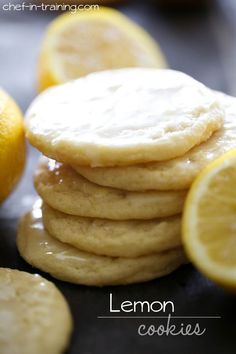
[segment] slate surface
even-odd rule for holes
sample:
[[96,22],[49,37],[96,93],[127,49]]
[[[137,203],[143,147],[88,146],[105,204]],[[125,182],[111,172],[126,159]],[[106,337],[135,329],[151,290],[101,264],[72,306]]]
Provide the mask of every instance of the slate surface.
[[[236,302],[235,297],[218,288],[202,276],[189,265],[183,267],[171,275],[164,278],[143,284],[123,287],[105,288],[97,288],[71,285],[63,282],[53,280],[65,295],[70,305],[74,319],[75,328],[68,354],[102,354],[106,352],[112,354],[169,354],[173,353],[190,354],[231,354],[235,353],[235,339],[236,327],[234,315]],[[216,2],[212,0],[208,11],[162,12],[154,1],[134,1],[127,4],[120,5],[120,9],[146,28],[159,42],[172,68],[185,71],[213,88],[222,90],[228,93],[236,94],[235,66],[236,48],[234,37],[236,29],[235,23],[236,9],[234,0],[224,0]],[[46,26],[56,14],[52,13],[23,11],[25,12],[3,11],[2,5],[7,2],[0,0],[0,85],[10,92],[24,111],[35,95],[35,67],[41,38]],[[166,323],[167,319],[101,319],[97,316],[109,315],[109,292],[113,293],[115,307],[125,300],[173,301],[175,306],[174,316],[204,316],[200,318],[172,318],[172,323],[179,327],[183,323],[200,324],[201,328],[207,328],[203,336],[138,336],[137,327],[142,323],[158,325]],[[31,272],[37,271],[24,262],[19,256],[15,246],[16,226],[18,217],[31,206],[36,195],[32,185],[32,175],[39,154],[29,147],[29,157],[24,177],[15,191],[0,209],[0,266],[16,268]],[[222,318],[202,318],[206,316],[219,316]],[[51,279],[47,274],[43,274],[46,278]]]

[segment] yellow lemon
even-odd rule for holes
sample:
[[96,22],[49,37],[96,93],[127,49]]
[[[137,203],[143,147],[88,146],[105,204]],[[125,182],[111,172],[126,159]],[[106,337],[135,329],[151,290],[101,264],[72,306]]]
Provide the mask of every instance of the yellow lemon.
[[23,122],[21,111],[11,97],[10,97],[0,88],[0,203],[4,200],[13,189],[18,181],[22,173],[24,165],[25,159],[25,144]]
[[209,165],[196,179],[191,188],[186,201],[183,217],[183,242],[188,255],[190,259],[200,271],[210,278],[223,286],[236,289],[236,149],[233,149]]
[[166,63],[164,57],[159,47],[149,34],[140,27],[116,10],[110,8],[100,7],[99,10],[83,11],[79,11],[75,13],[66,13],[56,18],[49,26],[44,38],[39,59],[38,72],[38,88],[40,92],[50,86],[62,83],[83,76],[92,72],[111,69],[129,67],[149,67],[166,68]]

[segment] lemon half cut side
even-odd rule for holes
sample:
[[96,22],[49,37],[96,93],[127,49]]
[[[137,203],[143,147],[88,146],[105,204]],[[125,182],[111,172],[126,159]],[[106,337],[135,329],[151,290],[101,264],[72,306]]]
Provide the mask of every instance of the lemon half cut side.
[[231,288],[236,288],[236,149],[233,149],[210,164],[202,171],[193,184],[187,197],[183,215],[182,232],[183,242],[187,253],[190,259],[193,263],[201,272],[214,281],[223,286]]
[[166,68],[166,61],[158,45],[146,31],[118,11],[110,8],[100,7],[99,10],[81,11],[73,13],[67,13],[57,17],[49,26],[46,32],[43,42],[39,58],[38,73],[38,90],[42,91],[50,86],[60,84],[86,75],[93,72],[112,69],[116,69],[128,67],[147,67]]

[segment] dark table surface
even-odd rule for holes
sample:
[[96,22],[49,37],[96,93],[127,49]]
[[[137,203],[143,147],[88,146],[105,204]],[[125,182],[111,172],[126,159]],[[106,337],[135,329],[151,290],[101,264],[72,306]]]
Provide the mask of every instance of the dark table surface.
[[[169,276],[146,283],[130,286],[97,288],[73,285],[51,279],[47,274],[42,274],[47,278],[53,280],[63,293],[68,301],[74,317],[74,331],[68,354],[102,354],[106,352],[112,354],[168,354],[172,353],[193,354],[232,354],[236,352],[235,345],[236,324],[235,320],[236,298],[213,284],[189,265],[181,268]],[[235,69],[236,57],[236,2],[232,0],[212,1],[210,8],[202,11],[166,12],[155,5],[155,1],[135,1],[119,6],[122,11],[146,28],[160,44],[168,60],[170,67],[186,72],[213,88],[236,95],[236,73]],[[36,94],[35,85],[35,67],[41,39],[46,26],[56,14],[42,12],[6,12],[0,7],[0,83],[17,101],[24,111]],[[116,306],[125,300],[173,301],[175,309],[173,316],[179,316],[183,318],[172,318],[172,323],[178,326],[184,323],[198,324],[207,331],[201,336],[138,336],[137,327],[142,323],[158,325],[167,321],[163,318],[137,319],[102,319],[97,316],[109,315],[109,295],[112,291]],[[0,208],[0,266],[15,268],[31,272],[36,271],[20,258],[16,249],[15,242],[17,220],[32,204],[36,195],[32,183],[32,176],[39,154],[29,147],[29,157],[24,177],[13,194]],[[0,6],[5,2],[1,0]]]

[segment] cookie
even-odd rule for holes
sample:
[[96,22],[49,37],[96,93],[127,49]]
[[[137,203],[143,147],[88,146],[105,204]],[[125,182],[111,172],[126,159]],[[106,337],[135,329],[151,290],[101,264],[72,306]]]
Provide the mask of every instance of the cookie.
[[45,155],[56,160],[73,165],[106,166],[126,165],[171,159],[182,155],[198,144],[206,140],[217,130],[222,126],[224,113],[221,108],[216,95],[209,89],[189,76],[177,71],[158,69],[131,68],[98,72],[68,83],[51,88],[40,95],[31,105],[26,114],[26,132],[31,144],[37,148]]
[[173,271],[186,261],[184,253],[181,247],[176,248],[171,250],[137,258],[128,258],[99,256],[94,254],[81,251],[76,248],[61,242],[52,237],[43,227],[40,208],[35,207],[31,212],[27,214],[21,219],[18,230],[17,241],[17,246],[22,257],[30,264],[44,271],[49,273],[56,278],[66,281],[79,284],[99,286],[125,284],[147,281],[167,274]]
[[43,223],[46,230],[54,237],[63,242],[70,244],[78,249],[100,255],[104,255],[114,257],[137,257],[143,255],[159,252],[177,247],[181,244],[180,239],[181,217],[177,216],[163,219],[158,219],[141,221],[137,220],[119,221],[81,217],[65,214],[54,209],[44,203],[42,208],[43,216]]
[[218,93],[218,98],[225,110],[225,118],[223,127],[215,133],[209,140],[194,148],[182,156],[165,162],[156,162],[122,167],[92,168],[84,166],[74,166],[72,167],[89,180],[100,185],[132,191],[159,190],[172,190],[185,189],[189,188],[194,179],[201,170],[209,163],[224,153],[236,147],[236,98]]
[[64,298],[58,289],[53,284],[37,274],[31,274],[13,269],[4,268],[0,268],[0,354],[40,354],[44,353],[57,354],[63,353],[68,343],[72,329],[72,318],[67,304]]
[[93,183],[76,173],[73,169],[66,165],[45,158],[41,161],[34,178],[36,190],[43,200],[52,207],[67,214],[90,217],[117,220],[140,219],[150,219],[175,215],[181,212],[186,196],[186,191],[167,191],[161,192],[157,191],[141,192],[129,192],[100,186]]

